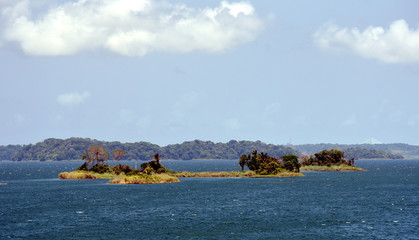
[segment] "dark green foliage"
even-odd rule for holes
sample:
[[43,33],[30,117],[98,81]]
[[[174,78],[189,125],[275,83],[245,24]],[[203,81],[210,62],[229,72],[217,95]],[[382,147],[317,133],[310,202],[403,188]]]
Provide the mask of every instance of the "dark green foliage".
[[84,163],[80,166],[76,169],[78,170],[83,171],[88,171],[89,170],[88,165],[86,162]]
[[293,166],[292,162],[288,161],[284,163],[284,168],[289,171],[293,171],[294,169],[294,164]]
[[[249,154],[248,160],[246,164],[248,166],[249,170],[255,171],[260,168],[259,167],[260,164],[257,158],[257,155],[257,151],[253,151],[255,152],[252,152],[252,155],[250,156]],[[254,154],[253,153],[256,153],[256,154]]]
[[301,165],[298,160],[298,158],[296,155],[288,154],[289,155],[284,155],[282,158],[282,160],[284,164],[285,170],[286,168],[289,172],[290,171],[300,172],[300,169]]
[[149,161],[151,162],[141,164],[141,171],[147,174],[158,173],[166,173],[171,172],[171,171],[162,166],[160,162],[160,155],[157,153],[153,155],[153,157],[154,161]]
[[137,175],[141,174],[141,171],[138,169],[135,169],[125,174],[128,176],[135,175]]
[[298,162],[298,157],[294,155],[286,155],[284,156],[286,160],[285,164],[283,164],[279,161],[279,157],[272,157],[263,152],[259,153],[255,149],[251,154],[247,155],[242,155],[239,161],[239,165],[244,167],[246,165],[250,170],[254,171],[258,174],[263,175],[274,175],[279,173],[284,170],[299,172],[300,165]]
[[141,167],[141,171],[143,171],[148,167],[149,163],[143,163],[139,166]]
[[107,173],[111,173],[112,171],[112,170],[109,165],[103,164],[97,164],[95,165],[89,170],[100,174]]
[[344,155],[346,154],[342,151],[336,149],[332,149],[330,150],[324,150],[309,157],[307,156],[302,156],[302,165],[309,166],[307,165],[322,166],[328,166],[345,164],[348,165],[354,165],[354,159],[345,159]]
[[323,166],[329,166],[332,164],[336,164],[342,162],[344,159],[344,152],[341,151],[336,149],[333,149],[329,150],[324,150],[318,153],[316,153],[314,154],[315,158],[315,161],[318,162],[318,165]]
[[240,159],[238,164],[241,168],[243,172],[244,171],[244,167],[247,163],[248,159],[249,161],[249,156],[244,154],[240,157]]
[[118,175],[122,173],[126,174],[127,175],[133,171],[133,170],[129,165],[125,165],[117,164],[119,165],[115,165],[112,169],[113,172]]
[[276,160],[268,161],[265,160],[264,162],[260,163],[259,167],[260,168],[256,170],[256,174],[257,173],[261,175],[267,175],[271,174],[273,175],[278,173],[282,171],[280,170],[283,169],[283,166],[281,166],[280,162]]

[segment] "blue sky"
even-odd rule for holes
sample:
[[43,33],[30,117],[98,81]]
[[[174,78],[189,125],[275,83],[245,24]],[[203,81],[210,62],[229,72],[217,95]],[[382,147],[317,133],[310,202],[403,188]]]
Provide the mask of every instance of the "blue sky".
[[0,87],[2,91],[0,98],[0,145],[34,143],[49,138],[87,137],[103,140],[127,142],[146,141],[164,145],[197,139],[224,142],[231,140],[256,140],[276,144],[333,143],[361,143],[372,137],[383,143],[399,142],[419,145],[419,26],[419,1],[328,1],[324,0],[314,1],[220,1],[88,0],[68,1],[34,0],[30,1],[0,0]]

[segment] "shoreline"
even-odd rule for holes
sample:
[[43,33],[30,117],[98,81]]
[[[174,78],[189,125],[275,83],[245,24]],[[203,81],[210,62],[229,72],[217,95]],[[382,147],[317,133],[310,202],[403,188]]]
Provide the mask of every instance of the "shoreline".
[[288,172],[282,172],[275,175],[259,175],[252,171],[243,171],[221,172],[189,172],[185,171],[181,172],[175,172],[156,174],[146,175],[148,174],[142,174],[132,175],[128,176],[123,174],[117,175],[113,173],[105,173],[101,174],[92,172],[84,171],[74,171],[72,172],[65,172],[59,173],[59,179],[71,179],[75,180],[92,179],[110,179],[110,184],[146,184],[167,183],[171,183],[180,182],[179,178],[270,178],[293,177],[302,177],[306,176],[302,173]]
[[344,165],[320,166],[311,165],[309,166],[302,166],[300,169],[300,171],[328,171],[332,172],[337,171],[347,171],[345,172],[354,171],[367,171],[364,169],[359,167],[353,166]]
[[311,165],[309,166],[302,166],[300,169],[301,172],[284,171],[271,175],[262,175],[250,170],[244,171],[224,171],[214,172],[210,171],[202,172],[192,172],[186,171],[178,172],[166,171],[165,173],[153,174],[138,173],[133,175],[117,174],[113,172],[102,173],[98,173],[90,171],[82,171],[78,170],[70,172],[63,172],[59,173],[59,179],[110,179],[109,183],[114,184],[147,184],[170,183],[180,182],[179,178],[270,178],[293,177],[302,177],[306,176],[302,172],[313,171],[327,171],[331,172],[344,171],[366,171],[366,170],[358,167],[341,164],[342,165],[320,166]]

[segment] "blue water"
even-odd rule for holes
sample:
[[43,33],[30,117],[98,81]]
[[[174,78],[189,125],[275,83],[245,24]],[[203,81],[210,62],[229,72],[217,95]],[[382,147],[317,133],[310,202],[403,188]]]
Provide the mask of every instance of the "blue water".
[[[82,162],[0,162],[0,183],[8,183],[0,186],[0,239],[419,239],[419,160],[373,161],[358,161],[357,165],[369,170],[365,172],[305,172],[306,177],[296,178],[265,178],[259,179],[237,178],[207,178],[181,179],[181,183],[149,185],[115,185],[107,184],[108,180],[58,180],[58,172],[74,170]],[[204,171],[239,170],[237,161],[162,161],[165,166],[174,170]],[[127,162],[133,166],[135,162]]]

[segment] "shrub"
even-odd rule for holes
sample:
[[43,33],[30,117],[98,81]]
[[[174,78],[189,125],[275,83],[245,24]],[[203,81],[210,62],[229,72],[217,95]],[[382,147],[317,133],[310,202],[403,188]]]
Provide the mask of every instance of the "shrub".
[[109,165],[103,164],[105,165],[100,164],[100,165],[97,164],[93,166],[90,170],[91,171],[102,174],[104,173],[108,173],[113,171],[112,170]]
[[284,168],[289,171],[294,171],[294,166],[292,162],[290,161],[286,161],[284,164]]
[[137,175],[139,175],[141,174],[141,171],[138,169],[135,169],[125,174],[128,176]]
[[257,173],[261,175],[272,175],[276,174],[281,171],[281,166],[278,162],[274,161],[270,161],[272,162],[264,163],[260,164],[260,166],[258,170],[256,170],[256,174]]
[[161,165],[161,164],[155,161],[149,161],[151,162],[141,164],[141,168],[142,172],[147,173],[145,174],[160,173],[167,173],[172,172]]
[[133,171],[131,167],[129,165],[125,165],[117,164],[119,165],[115,165],[112,169],[113,172],[118,175],[123,172],[123,173],[127,174]]
[[89,171],[88,166],[86,162],[85,163],[78,167],[77,170],[82,171],[88,171],[88,169]]

